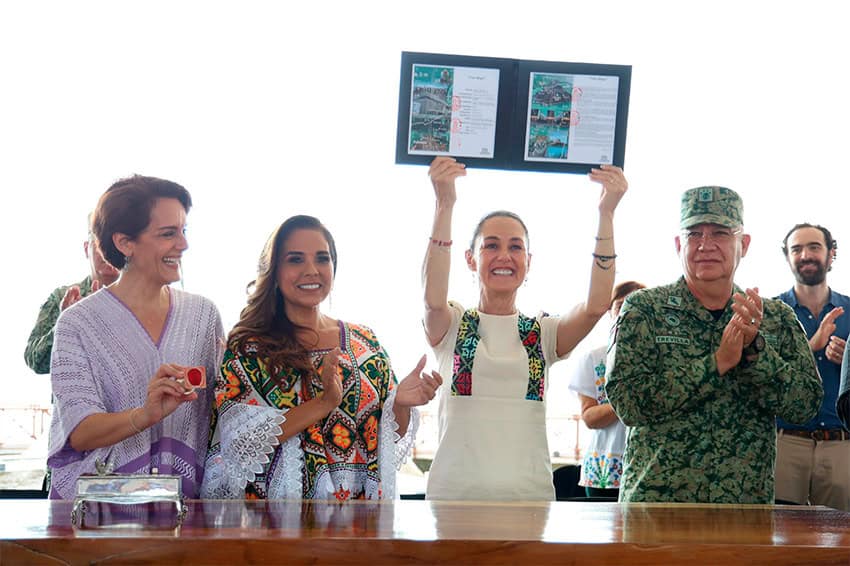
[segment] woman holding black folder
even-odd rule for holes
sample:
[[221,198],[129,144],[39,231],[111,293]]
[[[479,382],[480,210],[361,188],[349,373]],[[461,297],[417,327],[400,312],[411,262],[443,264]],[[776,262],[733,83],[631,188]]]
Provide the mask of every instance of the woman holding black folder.
[[545,421],[545,398],[549,365],[565,358],[608,310],[615,272],[613,215],[628,186],[621,168],[605,165],[591,171],[589,179],[602,185],[595,249],[592,254],[590,288],[587,299],[563,317],[546,316],[528,317],[516,310],[516,295],[528,272],[530,259],[528,230],[519,216],[507,211],[490,212],[479,222],[465,255],[468,268],[478,275],[480,299],[476,308],[468,309],[448,300],[452,211],[456,200],[455,179],[466,174],[465,166],[450,157],[436,157],[429,171],[436,198],[435,216],[423,267],[425,305],[424,328],[445,380],[440,389],[439,424],[439,445],[430,471],[426,495],[428,499],[507,500],[554,500],[554,495]]

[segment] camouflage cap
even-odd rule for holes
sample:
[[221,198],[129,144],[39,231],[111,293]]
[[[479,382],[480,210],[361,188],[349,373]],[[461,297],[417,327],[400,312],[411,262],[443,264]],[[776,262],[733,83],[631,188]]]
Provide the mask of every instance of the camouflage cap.
[[735,228],[743,225],[743,203],[739,195],[734,191],[725,187],[713,186],[705,186],[687,190],[682,195],[681,203],[680,228],[685,229],[698,224],[707,223],[717,224],[730,228]]

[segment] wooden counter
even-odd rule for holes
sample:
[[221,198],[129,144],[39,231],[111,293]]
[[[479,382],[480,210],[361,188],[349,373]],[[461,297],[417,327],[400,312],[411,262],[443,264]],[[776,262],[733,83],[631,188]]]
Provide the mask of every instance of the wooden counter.
[[71,502],[36,500],[0,500],[0,564],[112,563],[291,563],[296,561],[334,564],[435,563],[573,563],[587,565],[609,561],[624,565],[671,563],[708,564],[850,564],[850,514],[821,507],[676,505],[556,502],[535,504],[502,504],[399,501],[394,503],[270,501],[189,501],[185,523],[176,529],[174,507],[162,504],[137,506],[91,505],[83,529],[73,529],[70,523]]

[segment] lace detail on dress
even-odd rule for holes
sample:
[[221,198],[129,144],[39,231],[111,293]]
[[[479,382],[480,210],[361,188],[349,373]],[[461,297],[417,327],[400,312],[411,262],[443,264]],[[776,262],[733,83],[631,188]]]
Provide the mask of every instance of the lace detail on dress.
[[284,412],[276,408],[247,405],[234,403],[220,414],[218,424],[220,435],[220,448],[210,454],[202,487],[202,498],[244,498],[246,485],[264,471],[264,466],[270,462],[269,455],[273,453],[279,442],[277,437],[282,434],[281,426],[285,419]]
[[267,499],[301,499],[303,495],[302,477],[304,464],[304,452],[301,446],[301,435],[299,434],[287,440],[280,446],[279,453],[276,458],[276,467],[269,480]]
[[381,480],[382,498],[391,500],[397,498],[396,487],[396,473],[411,452],[419,424],[419,411],[415,408],[411,408],[410,420],[405,436],[401,438],[397,432],[399,427],[393,410],[397,389],[393,389],[388,395],[383,405],[380,429],[379,452],[379,472]]

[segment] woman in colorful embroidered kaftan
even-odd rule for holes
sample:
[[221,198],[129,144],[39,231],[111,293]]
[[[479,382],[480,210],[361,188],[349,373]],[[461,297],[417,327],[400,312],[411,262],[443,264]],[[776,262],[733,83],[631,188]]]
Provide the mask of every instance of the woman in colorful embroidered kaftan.
[[441,388],[439,415],[439,445],[430,470],[426,496],[430,499],[553,500],[554,494],[545,423],[546,376],[550,365],[565,357],[608,309],[614,276],[613,214],[628,185],[621,169],[606,165],[591,171],[589,179],[602,185],[596,243],[592,256],[590,289],[586,300],[564,317],[528,317],[516,311],[516,295],[527,274],[530,262],[528,233],[522,220],[514,213],[499,210],[486,215],[478,225],[465,255],[468,268],[479,276],[479,300],[477,308],[468,309],[448,300],[452,212],[456,200],[455,179],[466,174],[464,165],[449,157],[436,157],[429,171],[436,198],[434,224],[424,263],[425,309],[424,328],[444,376],[453,375]]
[[395,473],[412,446],[419,417],[411,408],[429,402],[442,382],[439,375],[422,373],[425,356],[409,376],[397,384],[386,353],[368,327],[336,320],[322,313],[319,307],[332,289],[337,260],[335,243],[329,231],[314,217],[296,216],[286,220],[270,238],[263,253],[253,291],[237,325],[232,329],[217,385],[212,437],[202,492],[205,498],[244,498],[378,499],[395,497]]
[[187,246],[184,230],[191,199],[189,193],[177,183],[155,178],[137,176],[117,181],[99,200],[93,219],[93,232],[106,260],[121,271],[118,281],[92,294],[62,312],[57,322],[51,364],[51,379],[55,399],[47,462],[52,471],[50,497],[74,498],[79,475],[96,472],[98,462],[117,472],[174,474],[181,477],[184,496],[198,497],[207,443],[213,383],[196,389],[185,381],[188,367],[202,366],[213,376],[219,367],[223,334],[218,310],[209,300],[168,286],[180,279],[181,257]]

